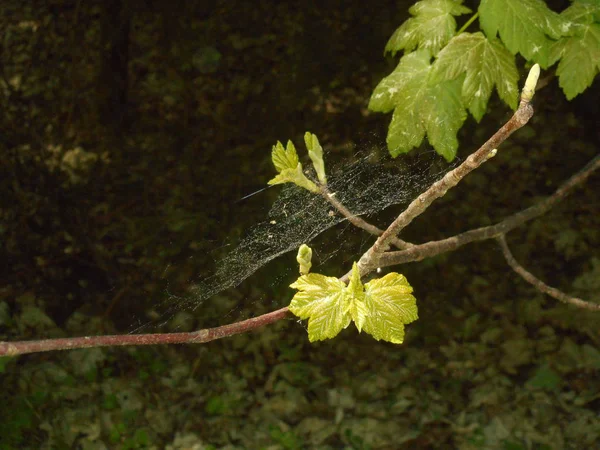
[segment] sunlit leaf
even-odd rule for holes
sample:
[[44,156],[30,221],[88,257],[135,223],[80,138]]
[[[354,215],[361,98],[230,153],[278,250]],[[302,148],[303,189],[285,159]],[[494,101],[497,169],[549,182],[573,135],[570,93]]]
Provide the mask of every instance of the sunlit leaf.
[[394,109],[392,120],[389,127],[387,141],[390,154],[394,157],[407,152],[421,144],[427,133],[429,141],[436,151],[449,161],[455,157],[458,146],[456,135],[466,118],[466,112],[461,97],[462,79],[451,80],[433,84],[427,82],[431,70],[430,53],[425,50],[419,50],[403,57],[394,72],[380,82],[373,93],[369,105],[370,110],[385,112]]
[[282,184],[290,182],[295,184],[299,186],[312,192],[318,192],[318,187],[310,180],[305,176],[302,169],[302,166],[299,162],[295,168],[284,169],[276,176],[272,179],[268,181],[268,185]]
[[308,335],[311,342],[332,338],[336,336],[340,331],[348,326],[352,319],[348,311],[348,299],[346,295],[346,285],[337,278],[312,273],[301,277],[290,286],[298,290],[291,302],[289,308],[292,313],[303,319],[308,319]]
[[312,162],[316,172],[319,180],[322,184],[326,184],[326,178],[324,162],[323,157],[323,150],[320,144],[316,135],[306,132],[304,137],[306,146],[308,150],[309,156]]
[[469,13],[470,9],[461,5],[462,0],[424,0],[416,3],[408,10],[413,17],[408,19],[396,30],[386,45],[385,52],[391,52],[393,56],[397,51],[404,50],[408,53],[416,48],[427,49],[435,55],[452,37],[456,30],[456,23],[454,16]]
[[404,339],[404,325],[412,322],[418,319],[418,311],[415,297],[411,294],[413,290],[404,276],[396,273],[391,273],[379,279],[373,280],[365,284],[365,301],[368,313],[363,327],[364,331],[370,334],[377,340],[383,340],[394,343],[402,343]]
[[359,332],[361,331],[365,322],[368,313],[365,301],[365,296],[364,287],[360,279],[360,274],[356,261],[353,266],[347,289],[349,301],[348,302],[348,310]]
[[493,39],[498,33],[509,51],[514,54],[519,53],[529,60],[537,63],[544,68],[548,67],[550,50],[553,43],[552,39],[556,39],[569,32],[570,25],[557,14],[549,9],[543,0],[482,0],[479,7],[481,27],[489,39]]
[[576,2],[560,15],[571,24],[572,35],[561,38],[553,47],[551,57],[551,63],[560,58],[556,73],[559,78],[559,84],[569,101],[589,87],[600,70],[600,23],[594,22],[596,15],[600,15],[600,5],[587,4]]
[[462,87],[462,99],[478,122],[485,112],[494,85],[499,95],[512,109],[516,109],[518,94],[517,80],[519,75],[516,66],[514,56],[496,39],[488,40],[481,32],[473,33],[463,33],[453,38],[439,54],[433,66],[432,76],[430,81],[436,83],[457,78],[462,72],[466,74]]
[[295,147],[291,141],[289,140],[285,149],[279,140],[276,145],[273,146],[272,153],[272,162],[279,173],[286,169],[296,169],[299,162],[297,154]]

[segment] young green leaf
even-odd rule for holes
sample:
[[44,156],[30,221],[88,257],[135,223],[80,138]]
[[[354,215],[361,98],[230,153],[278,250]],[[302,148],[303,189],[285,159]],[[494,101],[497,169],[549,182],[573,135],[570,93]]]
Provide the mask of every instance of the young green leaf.
[[312,273],[301,277],[290,286],[298,291],[294,296],[289,307],[291,312],[302,319],[308,319],[308,335],[311,342],[332,338],[351,323],[351,317],[348,311],[348,298],[345,284],[337,278]]
[[556,39],[569,32],[569,24],[562,19],[559,15],[548,8],[543,0],[482,0],[479,9],[481,27],[490,40],[499,34],[504,44],[513,54],[520,53],[527,59],[539,63],[542,68],[548,67],[550,50],[553,42],[550,38]]
[[350,278],[347,289],[348,295],[348,311],[359,332],[362,331],[368,313],[365,301],[364,285],[362,283],[360,279],[360,272],[357,263],[354,262]]
[[303,188],[315,193],[319,191],[318,187],[310,180],[305,176],[303,172],[301,163],[298,163],[295,169],[290,168],[282,170],[279,174],[272,179],[268,181],[268,185],[282,184],[290,182],[295,184]]
[[272,150],[272,161],[279,174],[268,182],[269,185],[281,184],[290,182],[299,186],[312,192],[318,192],[318,188],[312,181],[307,178],[303,172],[301,163],[299,162],[296,150],[292,142],[289,140],[285,149],[279,140]]
[[404,339],[404,325],[412,322],[418,319],[418,311],[415,297],[411,294],[413,290],[404,276],[396,273],[390,273],[382,278],[373,280],[365,284],[365,302],[367,313],[363,328],[365,332],[369,333],[377,340],[383,340],[394,343],[402,343]]
[[427,49],[435,55],[454,35],[456,28],[456,21],[453,17],[471,12],[470,9],[461,5],[463,0],[423,0],[414,4],[409,10],[413,17],[404,22],[394,33],[386,45],[385,51],[394,54],[403,49],[408,53],[416,48]]
[[514,56],[495,38],[489,40],[480,32],[473,33],[463,33],[451,39],[447,46],[442,49],[433,65],[430,81],[436,83],[457,78],[461,73],[466,73],[462,87],[462,99],[476,120],[480,121],[486,110],[487,104],[493,88],[495,84],[499,95],[512,109],[516,109],[517,105],[518,90],[517,81],[519,75],[516,66]]
[[304,137],[306,146],[308,150],[309,156],[312,161],[314,167],[318,178],[320,182],[324,185],[326,184],[326,178],[324,162],[323,157],[323,150],[320,144],[316,135],[306,132]]
[[296,150],[294,144],[290,141],[288,141],[286,150],[283,146],[279,140],[276,145],[273,146],[272,153],[272,161],[277,171],[280,172],[286,169],[296,169],[299,162]]
[[296,259],[299,264],[299,268],[301,275],[305,275],[309,273],[312,265],[312,250],[307,244],[303,244],[299,247]]
[[388,132],[387,141],[390,154],[394,157],[407,152],[421,144],[427,132],[429,141],[436,151],[449,161],[454,159],[458,145],[456,135],[466,118],[466,112],[461,97],[461,86],[463,82],[461,78],[433,84],[427,82],[431,69],[429,52],[425,50],[418,50],[403,57],[394,72],[380,82],[373,93],[369,105],[370,110],[385,112],[395,108]]
[[308,319],[308,333],[310,342],[334,337],[353,320],[359,332],[364,331],[372,335],[377,340],[384,340],[394,343],[402,343],[404,338],[404,325],[418,319],[418,313],[415,298],[411,295],[412,289],[403,275],[391,273],[380,279],[372,280],[365,285],[361,283],[358,265],[354,262],[348,286],[336,278],[316,274],[302,275],[291,287],[298,290],[291,302],[289,308],[291,312],[302,319]]
[[575,2],[560,15],[571,24],[573,33],[571,36],[561,38],[552,48],[551,63],[560,57],[560,61],[556,73],[559,78],[559,85],[563,90],[568,100],[570,100],[588,88],[592,83],[595,77],[600,71],[600,23],[595,22],[596,16],[600,16],[600,1],[596,4]]

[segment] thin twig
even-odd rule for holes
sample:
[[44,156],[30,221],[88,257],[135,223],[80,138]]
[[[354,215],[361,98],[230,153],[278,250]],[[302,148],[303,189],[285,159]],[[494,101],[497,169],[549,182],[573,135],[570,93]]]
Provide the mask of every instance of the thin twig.
[[[353,213],[344,206],[328,189],[326,185],[319,185],[319,189],[322,196],[335,208],[351,223],[355,226],[366,231],[375,236],[379,236],[385,232],[376,226],[371,224]],[[414,245],[395,237],[391,242],[396,248],[403,249],[412,247]]]
[[496,238],[500,245],[503,253],[510,267],[526,281],[535,287],[539,291],[552,297],[564,303],[570,304],[576,307],[592,311],[600,311],[600,304],[597,304],[586,301],[579,298],[570,296],[561,291],[546,284],[524,268],[518,263],[512,254],[507,244],[504,233]]

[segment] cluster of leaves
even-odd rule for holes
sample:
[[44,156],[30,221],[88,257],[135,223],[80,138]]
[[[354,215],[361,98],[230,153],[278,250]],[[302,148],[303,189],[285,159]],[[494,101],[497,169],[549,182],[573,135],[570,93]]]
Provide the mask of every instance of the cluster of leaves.
[[[273,147],[272,152],[272,161],[279,174],[268,182],[269,185],[289,183],[293,183],[314,193],[319,191],[317,185],[306,176],[303,171],[302,165],[299,161],[297,153],[294,144],[289,140],[285,149],[279,140]],[[319,181],[322,185],[326,185],[326,179],[324,162],[323,157],[323,150],[316,135],[306,132],[304,137],[309,156],[311,159]]]
[[[404,341],[404,325],[417,320],[418,314],[415,297],[411,294],[413,290],[404,276],[397,273],[390,273],[379,279],[375,279],[363,285],[356,262],[354,264],[348,285],[337,278],[314,273],[303,275],[290,286],[298,291],[293,298],[289,307],[291,312],[302,319],[308,319],[308,335],[311,342],[333,338],[353,321],[359,332],[364,331],[378,340],[383,340],[398,344]],[[305,261],[308,247],[304,245],[300,247],[298,259]]]
[[519,75],[514,55],[521,54],[529,63],[537,63],[544,69],[558,62],[557,73],[560,85],[569,101],[589,87],[600,70],[600,0],[577,0],[560,14],[551,11],[542,0],[482,0],[477,11],[462,29],[467,27],[478,17],[482,32],[456,32],[456,16],[471,13],[470,9],[462,5],[462,0],[421,0],[410,8],[411,17],[396,30],[384,49],[393,55],[404,50],[404,54],[394,72],[383,79],[374,90],[369,105],[370,110],[381,112],[394,111],[387,138],[390,154],[395,157],[421,145],[425,135],[437,152],[450,162],[455,158],[458,146],[457,133],[467,117],[467,111],[479,122],[484,115],[494,87],[503,101],[514,110],[517,105],[517,82]]

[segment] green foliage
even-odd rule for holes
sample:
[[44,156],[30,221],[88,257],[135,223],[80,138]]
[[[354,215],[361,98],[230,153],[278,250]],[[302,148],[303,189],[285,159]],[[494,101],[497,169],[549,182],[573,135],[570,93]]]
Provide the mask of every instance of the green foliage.
[[552,62],[560,58],[556,73],[559,78],[559,84],[566,96],[570,100],[590,86],[600,70],[600,1],[594,4],[590,3],[576,2],[560,14],[571,25],[572,35],[565,37],[554,44],[551,58]]
[[381,112],[394,111],[386,139],[390,153],[394,157],[421,145],[425,134],[437,153],[452,161],[458,149],[457,132],[462,126],[468,110],[478,122],[486,112],[492,91],[495,87],[501,99],[512,109],[516,109],[518,93],[517,82],[519,76],[514,57],[518,52],[531,63],[536,63],[545,69],[558,61],[559,83],[567,98],[571,99],[589,87],[600,70],[600,3],[594,0],[578,0],[560,14],[550,10],[542,0],[482,0],[476,14],[466,23],[466,27],[478,16],[482,32],[455,34],[456,23],[454,17],[469,12],[458,0],[425,0],[416,3],[409,11],[413,16],[398,28],[384,48],[393,55],[403,49],[404,54],[395,70],[381,81],[373,91],[369,105],[370,110]]
[[353,320],[359,332],[364,331],[377,339],[399,344],[404,341],[404,325],[415,321],[418,317],[416,299],[411,295],[412,289],[404,276],[392,272],[380,279],[375,279],[363,285],[361,281],[358,266],[354,263],[348,286],[338,279],[318,274],[302,275],[291,287],[298,290],[291,302],[289,308],[291,312],[302,319],[308,319],[308,335],[311,342],[333,338]]
[[518,90],[517,86],[518,74],[514,56],[496,39],[489,40],[480,32],[475,33],[462,33],[451,40],[438,56],[431,78],[432,82],[440,82],[457,78],[460,74],[465,73],[461,94],[466,106],[478,122],[486,112],[486,107],[494,86],[495,86],[501,99],[513,109],[517,107]]
[[304,137],[309,156],[312,162],[316,172],[319,180],[322,184],[326,184],[326,176],[324,163],[323,156],[323,150],[316,135],[306,132]]
[[335,337],[339,332],[350,324],[351,318],[347,311],[346,285],[335,277],[329,277],[319,274],[312,273],[302,276],[289,287],[299,290],[293,298],[289,307],[291,312],[302,319],[309,319],[308,326],[309,339],[311,342]]
[[409,19],[396,30],[386,45],[385,52],[389,52],[395,55],[398,51],[403,50],[410,52],[417,48],[426,49],[435,55],[453,36],[456,30],[455,16],[470,13],[470,9],[461,5],[462,1],[446,0],[424,0],[416,3],[408,10],[414,17]]
[[550,51],[553,43],[552,39],[557,39],[568,32],[570,26],[559,15],[550,10],[543,0],[482,0],[479,9],[481,27],[490,39],[499,34],[504,44],[512,54],[520,53],[525,59],[538,63],[543,68],[548,68]]
[[421,145],[426,133],[430,142],[438,152],[449,161],[454,159],[458,146],[456,135],[466,118],[466,113],[461,96],[461,79],[431,84],[427,81],[432,69],[430,52],[426,50],[418,50],[403,57],[393,73],[381,81],[374,91],[369,104],[371,111],[387,112],[394,109],[393,117],[388,131],[387,142],[390,154],[395,157]]
[[269,185],[281,184],[290,182],[299,186],[312,192],[318,192],[318,189],[314,182],[308,179],[303,172],[301,163],[299,162],[296,150],[292,142],[288,141],[286,149],[279,141],[273,148],[272,153],[272,161],[279,174],[268,182]]
[[312,259],[312,249],[308,246],[306,244],[302,244],[299,248],[297,255],[297,261],[299,265],[300,270],[300,274],[305,275],[309,273],[312,265],[311,261]]

